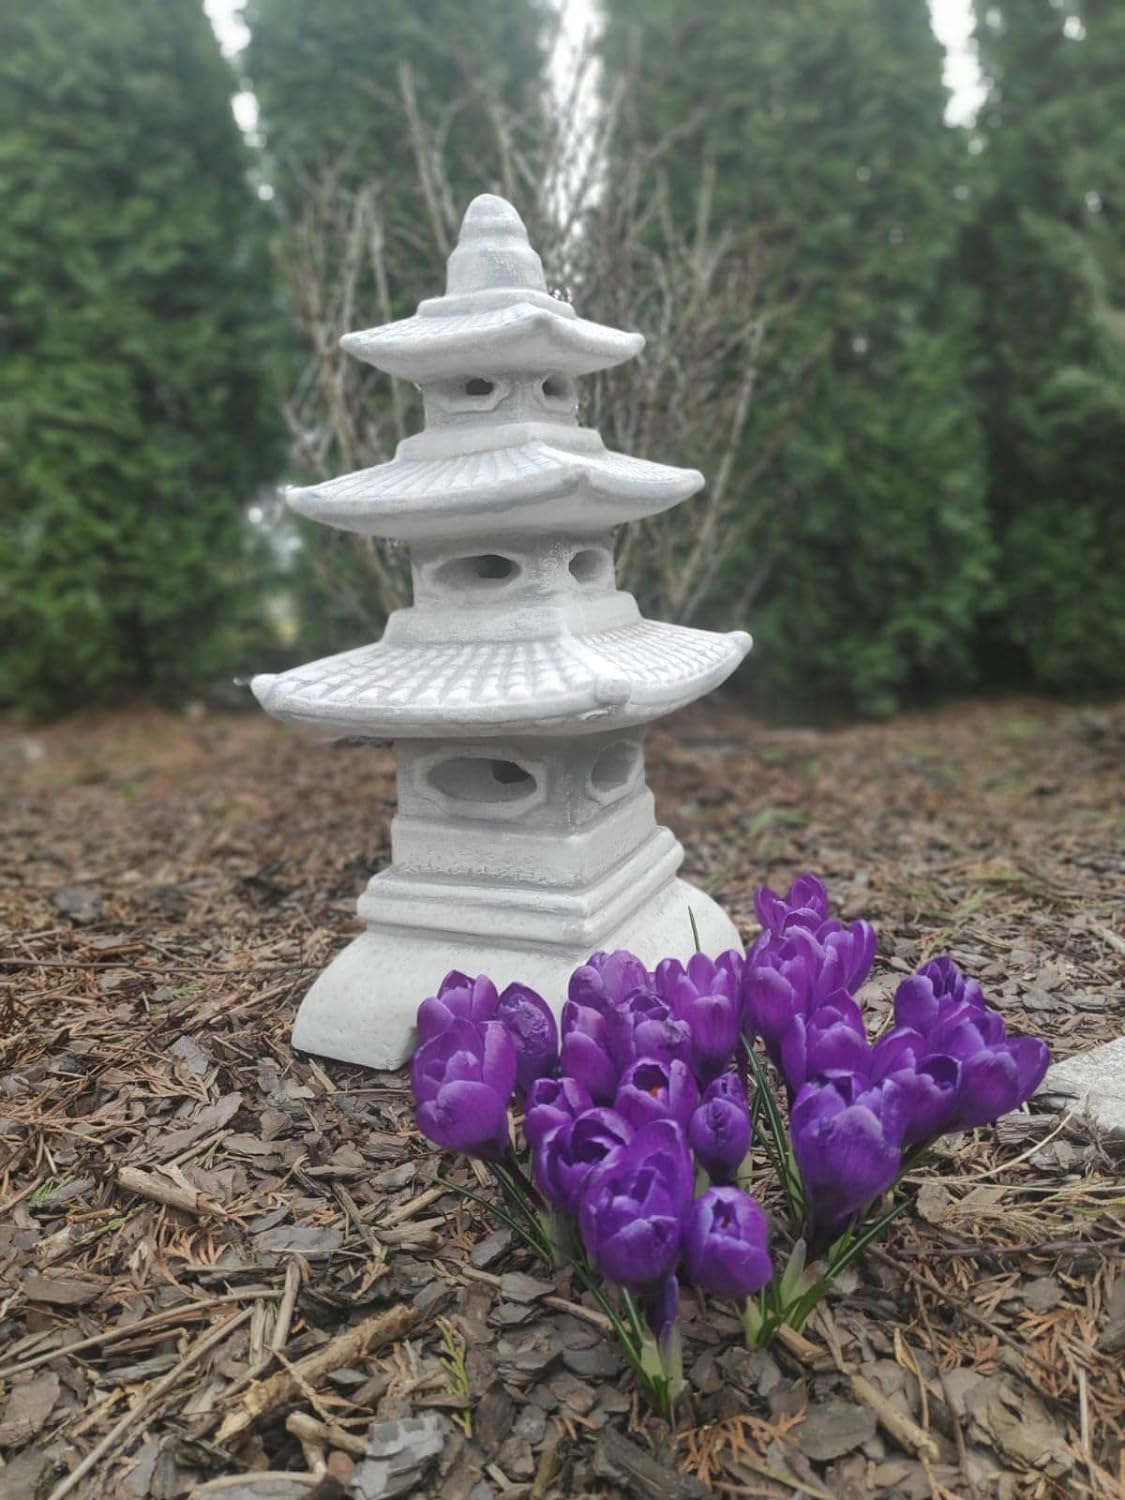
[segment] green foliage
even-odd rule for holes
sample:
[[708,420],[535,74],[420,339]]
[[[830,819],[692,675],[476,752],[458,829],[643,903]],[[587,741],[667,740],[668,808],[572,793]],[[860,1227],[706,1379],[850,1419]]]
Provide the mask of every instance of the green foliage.
[[768,687],[785,707],[808,712],[846,696],[862,713],[890,714],[908,691],[973,680],[972,631],[989,573],[990,546],[981,505],[982,472],[974,428],[959,389],[963,348],[947,331],[917,327],[893,340],[885,329],[861,364],[842,355],[822,374],[800,430],[782,457],[772,483],[790,486],[793,499],[772,518],[766,537],[778,565],[751,618],[761,651],[758,664]]
[[231,663],[245,586],[243,504],[275,467],[277,422],[263,375],[269,354],[270,293],[244,151],[229,106],[233,82],[197,0],[22,3],[0,0],[0,469],[0,698],[31,712],[48,712],[125,689],[172,695]]
[[[611,314],[623,322],[675,272],[659,237],[747,250],[746,339],[719,336],[742,320],[739,289],[719,308],[701,381],[720,387],[699,460],[714,480],[731,427],[722,398],[757,360],[753,400],[728,490],[742,519],[717,578],[684,590],[685,609],[756,633],[751,679],[769,707],[889,712],[909,694],[986,680],[1067,689],[1125,684],[1125,267],[1120,220],[1125,188],[1125,8],[1106,0],[977,0],[978,41],[989,94],[974,132],[943,126],[942,56],[923,0],[602,0],[606,91],[628,81],[607,184],[643,182],[621,209],[629,255],[609,253]],[[281,369],[296,479],[318,478],[385,459],[418,416],[410,398],[337,354],[338,333],[404,313],[429,294],[465,203],[479,190],[504,190],[534,209],[552,129],[544,77],[548,0],[250,0],[246,70],[260,102],[277,253],[293,315],[285,337],[247,152],[229,112],[233,80],[196,0],[0,1],[0,630],[0,701],[39,713],[131,690],[173,696],[246,659],[271,559],[253,551],[243,507],[281,465],[280,417],[267,373]],[[402,551],[307,526],[289,578],[304,648],[326,651],[367,637],[407,584]],[[699,353],[668,311],[669,338],[686,371]],[[673,440],[682,450],[681,423],[661,421],[647,452]],[[695,241],[701,183],[713,185],[707,231]],[[679,283],[656,309],[692,306]],[[649,212],[652,186],[666,193],[667,218]]]
[[1125,682],[1125,261],[1121,217],[1125,196],[1125,10],[1107,0],[1075,0],[1062,8],[1036,0],[978,6],[978,43],[991,89],[979,122],[981,206],[966,240],[965,275],[980,287],[981,368],[978,391],[988,435],[991,514],[1003,557],[983,642],[993,675],[1018,676],[1053,689],[1119,686]]
[[764,517],[749,548],[730,560],[714,616],[755,632],[754,678],[769,703],[806,708],[832,702],[882,714],[914,687],[971,680],[971,637],[989,563],[979,431],[965,377],[971,300],[947,278],[960,218],[955,133],[943,126],[942,56],[923,0],[756,0],[706,11],[686,0],[605,0],[610,67],[634,65],[637,85],[627,129],[631,142],[666,143],[659,160],[673,203],[689,213],[702,157],[715,164],[715,217],[730,230],[756,225],[766,248],[765,298],[771,328],[741,464],[746,475],[773,445],[777,455],[741,501]]
[[403,70],[412,73],[420,117],[440,130],[444,174],[459,199],[487,189],[499,176],[495,132],[487,117],[490,99],[523,118],[542,106],[543,31],[546,13],[542,0],[316,0],[250,0],[246,14],[252,37],[245,62],[259,102],[274,183],[288,209],[298,210],[303,193],[327,170],[352,190],[377,181],[392,233],[417,246],[421,216],[416,146],[403,95]]

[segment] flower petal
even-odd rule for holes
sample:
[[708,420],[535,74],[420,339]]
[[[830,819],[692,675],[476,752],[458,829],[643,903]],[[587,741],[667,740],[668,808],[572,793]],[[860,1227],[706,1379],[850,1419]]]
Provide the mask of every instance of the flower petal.
[[420,1105],[417,1114],[419,1128],[432,1141],[443,1148],[491,1158],[502,1157],[508,1142],[507,1098],[502,1099],[485,1083],[460,1081],[447,1084],[438,1091],[434,1098]]

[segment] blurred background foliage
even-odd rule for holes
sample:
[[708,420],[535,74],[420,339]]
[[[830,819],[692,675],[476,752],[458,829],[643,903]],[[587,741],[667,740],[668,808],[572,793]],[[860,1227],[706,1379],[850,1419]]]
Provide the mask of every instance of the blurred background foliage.
[[[419,419],[416,395],[340,354],[339,334],[401,315],[436,290],[466,202],[478,191],[501,191],[520,207],[553,282],[589,316],[644,331],[650,341],[640,361],[585,382],[583,413],[613,447],[705,470],[705,496],[620,536],[621,575],[649,612],[694,623],[750,627],[758,641],[745,682],[759,707],[783,714],[882,713],[937,692],[1018,688],[1100,692],[1125,685],[1125,299],[1121,218],[1125,192],[1125,9],[1109,0],[976,0],[984,101],[972,126],[946,124],[942,53],[921,0],[599,0],[597,38],[559,72],[556,11],[536,0],[247,0],[248,47],[228,63],[197,0],[0,0],[0,701],[32,715],[135,693],[177,699],[248,668],[369,640],[410,593],[403,551],[284,519],[276,487],[386,460]],[[259,127],[244,137],[229,108],[235,91],[255,94]]]
[[51,712],[127,689],[176,697],[224,669],[251,646],[245,632],[260,630],[260,599],[271,565],[243,522],[246,497],[277,474],[285,459],[270,370],[285,309],[271,279],[267,219],[247,182],[251,160],[230,111],[231,78],[205,16],[193,0],[138,5],[132,0],[48,0],[31,6],[4,0],[0,8],[0,508],[0,697],[31,713]]

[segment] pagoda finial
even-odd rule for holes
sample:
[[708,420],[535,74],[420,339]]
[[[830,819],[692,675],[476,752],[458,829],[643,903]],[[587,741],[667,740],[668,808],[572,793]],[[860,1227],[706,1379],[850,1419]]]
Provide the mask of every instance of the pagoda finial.
[[499,288],[523,288],[546,291],[546,284],[540,258],[530,245],[526,228],[518,212],[507,200],[493,194],[482,194],[471,201],[463,218],[458,244],[448,259],[446,293],[455,295]]

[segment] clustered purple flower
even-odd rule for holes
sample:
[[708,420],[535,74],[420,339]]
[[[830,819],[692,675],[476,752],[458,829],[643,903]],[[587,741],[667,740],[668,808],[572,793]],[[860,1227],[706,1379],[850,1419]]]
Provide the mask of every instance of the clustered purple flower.
[[[666,960],[652,973],[629,952],[596,953],[571,976],[559,1030],[544,1000],[524,985],[511,985],[500,995],[490,980],[451,973],[419,1009],[419,1046],[412,1065],[420,1126],[436,1143],[494,1159],[510,1148],[507,1108],[513,1088],[523,1101],[523,1126],[536,1186],[548,1204],[574,1221],[592,1265],[610,1280],[640,1295],[658,1336],[674,1320],[681,1266],[704,1288],[743,1298],[763,1286],[771,1274],[765,1216],[751,1197],[732,1184],[751,1144],[747,1091],[731,1069],[743,1030],[743,954],[731,951],[715,959]],[[709,1197],[695,1198],[697,1164],[714,1186]],[[503,1032],[508,1049],[493,1035]]]
[[827,918],[827,894],[818,879],[807,875],[794,882],[785,897],[763,888],[755,904],[765,930],[748,955],[743,974],[744,1026],[759,1037],[782,1075],[790,1098],[790,1138],[806,1196],[807,1231],[814,1248],[824,1248],[897,1179],[907,1155],[945,1133],[988,1123],[1022,1104],[1039,1086],[1050,1060],[1046,1044],[1034,1037],[1008,1038],[1002,1016],[986,1006],[979,984],[963,975],[949,956],[933,959],[900,984],[895,997],[895,1025],[872,1045],[855,995],[870,971],[875,945],[874,929],[860,920],[847,928]]
[[535,1184],[546,1202],[575,1221],[590,1262],[609,1279],[641,1295],[657,1331],[674,1316],[680,1272],[712,1294],[745,1299],[772,1278],[765,1214],[736,1181],[750,1145],[750,1114],[740,1048],[760,1041],[788,1092],[791,1149],[804,1187],[807,1233],[814,1251],[826,1248],[894,1182],[911,1154],[940,1135],[991,1121],[1025,1101],[1040,1083],[1049,1060],[1046,1046],[1035,1037],[1007,1037],[1003,1019],[949,958],[934,959],[898,986],[893,1027],[872,1044],[855,996],[872,969],[876,933],[865,920],[845,925],[829,917],[827,892],[819,879],[805,874],[783,896],[763,887],[755,900],[763,932],[748,952],[664,960],[651,972],[632,953],[596,953],[572,974],[559,1026],[544,999],[520,983],[499,992],[489,979],[452,972],[421,1006],[412,1075],[420,1128],[439,1145],[498,1160],[512,1149],[508,1110],[514,1090],[521,1098]]

